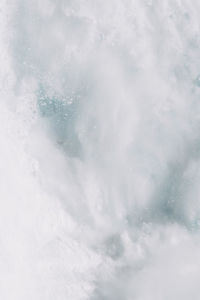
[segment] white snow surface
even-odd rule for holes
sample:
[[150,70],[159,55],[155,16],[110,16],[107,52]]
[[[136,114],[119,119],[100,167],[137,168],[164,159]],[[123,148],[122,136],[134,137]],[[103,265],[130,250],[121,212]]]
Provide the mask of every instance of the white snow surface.
[[200,250],[200,1],[194,0],[1,0],[0,5],[0,204],[0,299],[5,300],[199,300]]

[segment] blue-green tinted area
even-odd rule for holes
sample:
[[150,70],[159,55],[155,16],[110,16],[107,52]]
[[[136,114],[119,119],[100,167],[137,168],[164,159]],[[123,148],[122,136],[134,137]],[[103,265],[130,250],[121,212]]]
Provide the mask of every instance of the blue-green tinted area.
[[41,86],[37,93],[38,105],[41,116],[47,119],[57,143],[61,145],[64,149],[69,154],[73,156],[81,156],[81,147],[78,136],[76,128],[76,123],[79,111],[79,101],[80,97],[76,94],[71,94],[66,97],[61,96],[56,94],[49,96],[43,87]]

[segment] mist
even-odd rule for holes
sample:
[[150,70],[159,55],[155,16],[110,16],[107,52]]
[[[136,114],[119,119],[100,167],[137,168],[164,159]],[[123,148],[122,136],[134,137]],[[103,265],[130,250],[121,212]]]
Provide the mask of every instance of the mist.
[[107,1],[93,0],[2,0],[0,6],[0,94],[1,98],[0,155],[1,176],[0,185],[0,297],[5,300],[66,300],[174,300],[199,299],[200,241],[199,237],[200,223],[200,104],[199,100],[200,94],[200,3],[195,0],[111,0]]

